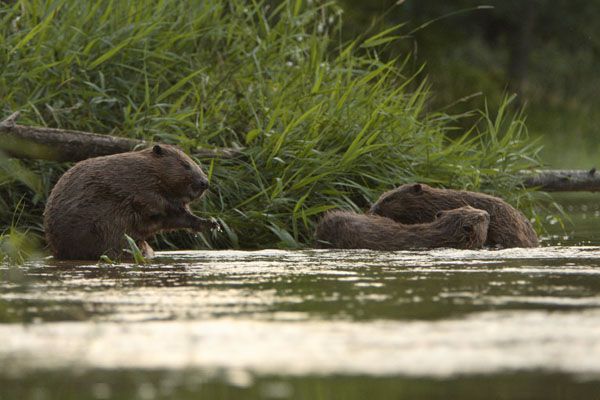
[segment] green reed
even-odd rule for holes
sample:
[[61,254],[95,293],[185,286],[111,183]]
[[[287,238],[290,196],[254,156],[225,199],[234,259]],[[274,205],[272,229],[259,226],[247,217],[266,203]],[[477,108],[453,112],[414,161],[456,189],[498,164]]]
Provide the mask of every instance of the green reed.
[[[301,247],[311,244],[313,228],[321,213],[337,207],[361,211],[383,191],[405,182],[420,181],[441,186],[490,191],[530,210],[531,195],[519,186],[517,171],[537,166],[537,147],[528,140],[522,116],[508,113],[508,97],[499,110],[482,110],[480,121],[467,132],[456,132],[460,117],[429,110],[428,82],[421,76],[405,76],[402,66],[409,58],[387,60],[379,57],[381,47],[399,39],[400,26],[369,38],[343,44],[340,39],[342,12],[332,3],[297,1],[276,2],[200,0],[108,1],[25,0],[0,4],[0,97],[3,117],[18,109],[22,114],[20,123],[91,131],[178,144],[187,151],[195,148],[234,147],[242,149],[242,155],[234,159],[199,160],[211,178],[211,192],[196,204],[197,212],[219,218],[224,228],[221,234],[191,236],[187,234],[160,235],[161,245],[219,247]],[[20,224],[40,234],[44,198],[66,165],[44,162],[21,163],[38,186],[14,174],[0,174],[0,225],[9,226],[17,202],[25,199]]]

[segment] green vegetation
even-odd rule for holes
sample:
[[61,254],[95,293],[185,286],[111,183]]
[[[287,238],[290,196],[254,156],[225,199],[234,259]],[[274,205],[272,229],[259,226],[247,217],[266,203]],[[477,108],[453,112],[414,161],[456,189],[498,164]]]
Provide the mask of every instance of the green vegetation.
[[[9,158],[0,150],[0,262],[8,260],[14,263],[21,263],[29,259],[40,257],[40,234],[42,230],[41,213],[46,192],[42,180],[38,174],[30,169],[21,161]],[[51,170],[47,169],[47,177],[51,176]]]
[[480,108],[486,99],[493,108],[500,104],[506,91],[518,94],[518,104],[526,106],[528,126],[531,136],[539,138],[544,148],[540,155],[544,163],[555,168],[590,168],[596,165],[599,146],[595,127],[600,123],[597,64],[600,60],[599,41],[600,25],[596,16],[600,9],[598,3],[582,0],[546,0],[524,1],[490,0],[484,2],[476,0],[408,0],[401,2],[393,0],[339,0],[345,9],[344,32],[349,38],[366,31],[375,31],[404,22],[405,40],[396,42],[387,52],[392,56],[414,50],[416,60],[411,66],[418,69],[423,62],[433,85],[432,100],[436,107],[442,108],[452,104],[447,110],[458,113],[467,108]]
[[[139,248],[134,239],[129,236],[130,235],[125,234],[125,238],[129,247],[128,252],[133,258],[133,261],[137,264],[144,264],[148,262],[142,253],[142,252]],[[106,256],[103,256],[103,260],[106,260]]]
[[[335,207],[362,210],[384,190],[405,182],[422,181],[441,186],[482,190],[501,195],[522,209],[530,206],[531,195],[519,187],[517,171],[535,166],[537,147],[528,140],[522,116],[510,114],[506,97],[497,109],[451,115],[428,110],[430,85],[417,73],[407,73],[410,56],[384,57],[386,47],[401,39],[399,30],[394,28],[347,43],[340,38],[341,12],[334,4],[297,1],[270,2],[201,0],[183,3],[172,0],[141,1],[71,2],[60,0],[25,0],[0,4],[0,93],[3,116],[17,110],[23,112],[19,123],[58,127],[121,135],[178,144],[187,151],[195,147],[242,147],[242,158],[202,162],[213,186],[210,194],[197,204],[199,211],[217,217],[224,225],[224,234],[192,236],[183,233],[159,238],[162,245],[226,247],[299,247],[310,243],[318,214]],[[66,165],[32,161],[25,166],[32,177],[39,177],[40,188],[11,173],[0,181],[0,227],[9,225],[18,202],[23,202],[20,225],[40,234],[44,198]],[[468,116],[473,123],[465,130],[463,119]]]

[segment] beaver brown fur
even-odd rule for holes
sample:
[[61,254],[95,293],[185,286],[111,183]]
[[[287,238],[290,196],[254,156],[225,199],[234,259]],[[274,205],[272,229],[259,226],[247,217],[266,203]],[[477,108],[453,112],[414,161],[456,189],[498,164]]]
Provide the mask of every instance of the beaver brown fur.
[[369,213],[390,218],[400,223],[409,224],[429,222],[433,220],[437,212],[469,205],[475,208],[487,211],[490,216],[489,228],[486,245],[505,248],[514,247],[537,247],[539,244],[537,236],[531,224],[523,214],[503,200],[497,197],[475,192],[433,188],[425,184],[415,183],[413,184],[406,184],[383,194],[371,208]]
[[440,211],[433,222],[409,225],[398,223],[388,218],[375,215],[367,215],[341,211],[328,212],[319,222],[316,231],[317,246],[324,248],[358,249],[384,250],[389,251],[422,248],[450,248],[473,249],[481,248],[486,240],[489,221],[489,216],[487,212],[467,206],[451,210]]
[[54,187],[47,201],[44,213],[45,234],[49,247],[57,259],[98,260],[103,254],[115,260],[122,256],[122,249],[126,247],[125,234],[133,238],[147,255],[152,255],[152,248],[144,241],[160,231],[190,229],[194,231],[217,227],[214,222],[192,215],[188,205],[191,201],[201,196],[208,187],[207,177],[199,166],[177,147],[161,144],[143,150],[88,159],[77,163],[62,176]]

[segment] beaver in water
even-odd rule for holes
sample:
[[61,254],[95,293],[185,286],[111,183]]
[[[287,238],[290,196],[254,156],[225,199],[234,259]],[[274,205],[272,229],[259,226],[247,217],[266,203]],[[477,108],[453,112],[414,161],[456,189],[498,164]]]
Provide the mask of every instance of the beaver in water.
[[46,239],[54,256],[59,259],[97,260],[104,254],[115,260],[122,255],[122,249],[126,247],[125,234],[133,238],[146,255],[152,256],[152,249],[144,240],[161,231],[187,229],[195,231],[219,227],[216,223],[191,214],[188,204],[203,194],[208,187],[207,177],[196,163],[178,148],[170,145],[155,145],[149,149],[88,159],[77,163],[62,176],[54,187],[47,201],[44,213],[44,223]]
[[485,211],[466,206],[456,209],[438,212],[434,222],[407,225],[396,222],[391,219],[375,215],[367,215],[341,211],[335,211],[327,213],[318,224],[316,231],[317,246],[324,248],[358,249],[384,250],[389,251],[422,248],[443,248],[477,249],[482,247],[486,240],[490,215]]
[[488,212],[490,216],[489,228],[486,245],[497,247],[537,247],[539,244],[537,236],[531,224],[523,214],[500,198],[480,193],[445,189],[437,189],[424,184],[414,183],[416,184],[406,184],[383,194],[370,209],[371,214],[387,217],[404,224],[411,224],[429,222],[433,220],[437,212],[456,208],[468,205]]

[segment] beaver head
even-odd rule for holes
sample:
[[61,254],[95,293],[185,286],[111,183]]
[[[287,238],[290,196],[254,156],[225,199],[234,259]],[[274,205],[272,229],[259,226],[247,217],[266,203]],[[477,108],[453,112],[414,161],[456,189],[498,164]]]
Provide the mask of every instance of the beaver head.
[[399,222],[411,224],[433,221],[438,211],[446,209],[451,209],[456,208],[456,205],[444,205],[444,198],[438,194],[439,190],[433,188],[425,184],[417,183],[412,184],[405,184],[382,194],[375,204],[371,208],[369,213],[384,216],[395,220]]
[[156,145],[146,150],[151,158],[153,166],[160,183],[162,191],[169,194],[169,196],[178,198],[187,203],[201,196],[208,187],[208,179],[198,164],[177,147],[163,144]]
[[487,211],[474,208],[469,206],[459,208],[450,210],[445,210],[437,212],[434,223],[437,226],[442,228],[445,236],[454,238],[466,248],[479,248],[483,246],[486,241],[489,227],[490,217]]

